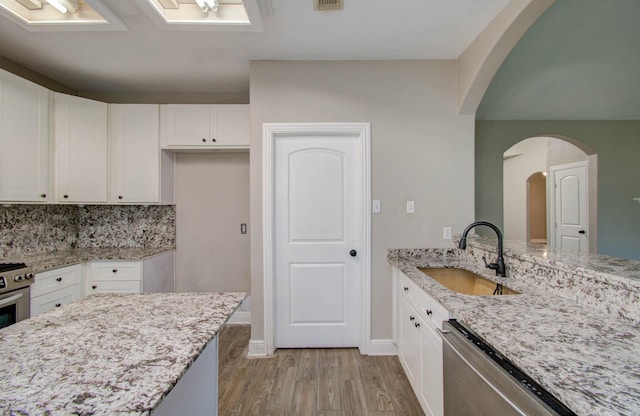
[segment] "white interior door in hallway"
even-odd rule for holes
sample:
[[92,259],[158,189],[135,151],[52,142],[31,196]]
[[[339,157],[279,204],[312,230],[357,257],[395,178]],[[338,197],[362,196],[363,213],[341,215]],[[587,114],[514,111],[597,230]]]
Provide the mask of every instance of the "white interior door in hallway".
[[587,162],[577,162],[569,164],[550,167],[552,179],[554,184],[552,191],[550,213],[552,217],[551,225],[554,238],[554,247],[568,251],[589,252],[588,228],[589,220],[588,212],[587,179]]
[[329,347],[359,347],[362,334],[363,297],[365,233],[366,188],[364,154],[364,143],[362,137],[349,132],[339,133],[300,132],[274,138],[273,155],[274,284],[275,327],[274,342],[276,348]]

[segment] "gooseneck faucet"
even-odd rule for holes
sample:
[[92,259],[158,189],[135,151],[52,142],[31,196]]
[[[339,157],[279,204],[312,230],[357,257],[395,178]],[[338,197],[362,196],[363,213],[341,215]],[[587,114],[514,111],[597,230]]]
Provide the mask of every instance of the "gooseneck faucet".
[[458,247],[463,250],[466,249],[467,236],[472,228],[483,225],[492,229],[496,232],[498,239],[498,257],[495,263],[487,263],[486,259],[483,256],[483,260],[485,263],[485,267],[496,271],[496,276],[506,277],[506,267],[503,255],[503,237],[501,231],[494,224],[484,221],[477,221],[467,226],[465,229],[459,242]]

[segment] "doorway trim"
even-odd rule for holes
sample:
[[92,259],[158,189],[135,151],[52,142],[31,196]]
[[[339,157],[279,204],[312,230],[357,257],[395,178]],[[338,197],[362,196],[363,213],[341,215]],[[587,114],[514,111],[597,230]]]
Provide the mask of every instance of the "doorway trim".
[[371,267],[371,213],[370,209],[371,193],[371,146],[370,123],[263,123],[263,202],[262,206],[263,218],[263,264],[264,318],[264,338],[266,355],[273,355],[275,351],[274,338],[275,329],[274,276],[275,267],[274,250],[274,186],[274,158],[275,142],[277,138],[295,135],[318,136],[347,135],[357,137],[362,141],[362,152],[361,157],[363,173],[362,236],[363,245],[362,250],[360,296],[360,309],[358,319],[358,347],[361,354],[367,354],[370,341]]

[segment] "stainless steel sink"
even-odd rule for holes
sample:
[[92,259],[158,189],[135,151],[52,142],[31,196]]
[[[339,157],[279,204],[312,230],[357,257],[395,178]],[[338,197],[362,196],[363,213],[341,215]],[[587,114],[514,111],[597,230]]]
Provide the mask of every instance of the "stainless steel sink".
[[458,293],[470,295],[516,295],[521,293],[485,278],[477,274],[467,270],[458,268],[419,268],[419,270],[449,289]]

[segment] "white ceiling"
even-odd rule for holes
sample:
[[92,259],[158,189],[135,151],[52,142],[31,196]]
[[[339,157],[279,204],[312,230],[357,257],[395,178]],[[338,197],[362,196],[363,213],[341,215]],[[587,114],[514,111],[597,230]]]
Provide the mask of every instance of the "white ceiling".
[[153,18],[149,5],[139,0],[102,0],[103,4],[119,17],[127,27],[126,31],[31,32],[4,16],[0,16],[0,54],[78,91],[127,92],[246,92],[249,88],[249,60],[385,60],[408,59],[456,59],[482,30],[507,4],[509,0],[345,0],[344,11],[314,12],[312,0],[271,0],[274,13],[263,17],[264,32],[229,32],[194,30],[171,30]]

